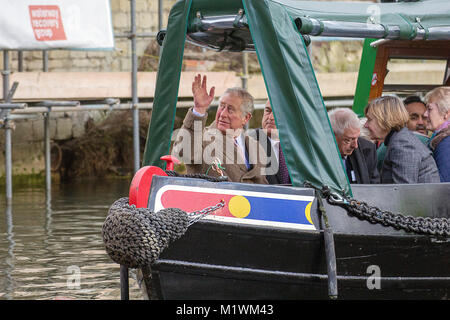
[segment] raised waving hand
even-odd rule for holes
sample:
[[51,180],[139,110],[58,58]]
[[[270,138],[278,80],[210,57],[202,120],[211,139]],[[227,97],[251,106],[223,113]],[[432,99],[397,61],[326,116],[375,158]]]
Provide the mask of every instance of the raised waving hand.
[[209,94],[208,95],[207,88],[207,79],[206,75],[202,77],[199,73],[194,79],[192,86],[192,90],[194,101],[194,108],[196,112],[203,114],[205,113],[212,102],[214,98],[215,86],[211,87]]

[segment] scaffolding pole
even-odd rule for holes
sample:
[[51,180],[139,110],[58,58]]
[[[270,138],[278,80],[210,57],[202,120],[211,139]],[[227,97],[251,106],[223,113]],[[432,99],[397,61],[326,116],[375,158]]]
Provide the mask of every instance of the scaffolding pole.
[[[12,203],[12,177],[11,140],[11,129],[10,124],[8,118],[10,112],[10,108],[4,108],[1,112],[4,116],[5,140],[5,168],[6,190],[6,204],[8,205]],[[9,64],[9,51],[4,49],[3,54],[3,64],[4,68],[2,72],[3,84],[3,98],[5,104],[10,102],[9,87],[9,77],[10,73]]]
[[137,65],[136,42],[136,4],[135,0],[131,0],[130,4],[131,26],[130,39],[131,37],[132,65],[132,81],[131,85],[132,89],[132,97],[133,119],[133,140],[134,162],[134,171],[135,173],[139,170],[140,166],[140,156],[139,133],[139,111],[137,106],[138,102],[137,89]]

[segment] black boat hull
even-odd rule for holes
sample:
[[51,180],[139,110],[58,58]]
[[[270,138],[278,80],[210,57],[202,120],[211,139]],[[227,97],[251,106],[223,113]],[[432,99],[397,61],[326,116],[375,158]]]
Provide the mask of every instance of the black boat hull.
[[[317,215],[317,203],[313,204],[311,217],[317,230],[300,230],[216,221],[202,220],[191,226],[183,237],[173,243],[162,254],[157,262],[150,267],[142,269],[144,288],[150,299],[329,299],[329,275],[327,271],[328,259],[325,252],[324,232]],[[338,299],[450,299],[450,240],[404,232],[391,227],[376,225],[349,216],[343,208],[326,204],[326,209],[331,228],[334,232],[334,242]],[[441,201],[430,207],[435,209],[427,215],[448,217],[448,203],[441,197],[449,191],[450,184],[427,185],[427,192],[423,187],[399,186],[381,186],[375,191],[373,187],[365,186],[354,188],[354,196],[397,210],[393,203],[406,209],[409,203],[417,209],[417,197],[427,197],[427,201]],[[397,188],[397,201],[386,201],[388,188]],[[414,195],[414,200],[407,202],[401,195]],[[168,179],[162,178],[156,181],[155,185]],[[203,185],[214,185],[207,182],[199,182]],[[415,211],[423,215],[423,210]]]
[[[212,222],[201,222],[191,228],[186,235],[165,251],[157,263],[151,267],[151,279],[147,277],[148,288],[152,288],[151,297],[159,299],[328,299],[328,285],[324,243],[322,232],[311,231],[291,232],[261,228],[224,225]],[[437,241],[425,236],[367,236],[334,234],[336,255],[338,298],[343,299],[448,299],[450,295],[450,243]]]

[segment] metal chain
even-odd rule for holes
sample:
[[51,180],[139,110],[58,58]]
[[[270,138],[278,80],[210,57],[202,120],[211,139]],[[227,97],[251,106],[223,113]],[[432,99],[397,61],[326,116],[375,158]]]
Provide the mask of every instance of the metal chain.
[[[358,218],[374,224],[378,223],[384,226],[415,233],[429,235],[445,237],[450,237],[450,221],[448,218],[414,217],[379,209],[366,203],[346,196],[342,196],[332,192],[326,185],[320,189],[308,182],[304,182],[304,186],[316,189],[322,193],[323,197],[327,199],[328,203],[341,206],[346,209],[349,214]],[[223,199],[218,205],[206,208],[202,210],[190,213],[189,216],[197,216],[190,224],[190,225],[212,212],[224,206]],[[195,174],[183,175],[173,171],[165,171],[170,176],[187,177],[205,179],[211,181],[225,181],[226,177],[222,177],[216,178],[201,174]]]
[[398,230],[420,234],[444,237],[450,237],[450,221],[448,218],[434,217],[417,217],[409,216],[380,209],[374,206],[370,206],[365,202],[344,196],[342,200],[330,196],[326,199],[329,203],[339,205],[345,208],[349,213],[351,215],[374,224],[380,224],[388,227],[392,227]]
[[377,208],[366,203],[346,196],[342,196],[334,193],[326,186],[321,189],[318,188],[309,183],[305,183],[305,186],[313,188],[321,192],[323,196],[330,204],[340,206],[346,209],[349,214],[358,218],[358,219],[365,220],[373,224],[380,224],[387,227],[392,227],[398,230],[420,234],[444,237],[450,237],[450,219],[438,217],[417,217],[409,216],[399,213],[395,213]]
[[222,199],[217,205],[204,208],[204,209],[188,213],[188,215],[191,219],[188,225],[189,226],[195,223],[199,220],[210,214],[215,211],[225,206],[225,201]]
[[228,177],[226,176],[215,177],[204,174],[181,174],[175,171],[170,170],[166,170],[165,172],[168,176],[177,177],[182,177],[193,178],[202,179],[213,182],[224,182],[228,181]]

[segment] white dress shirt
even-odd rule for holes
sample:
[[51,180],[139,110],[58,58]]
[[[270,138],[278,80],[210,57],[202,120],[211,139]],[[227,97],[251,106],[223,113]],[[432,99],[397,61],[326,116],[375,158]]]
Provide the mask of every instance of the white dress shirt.
[[279,140],[275,140],[269,137],[268,137],[271,144],[272,149],[274,152],[278,163],[279,161],[279,154],[280,142]]

